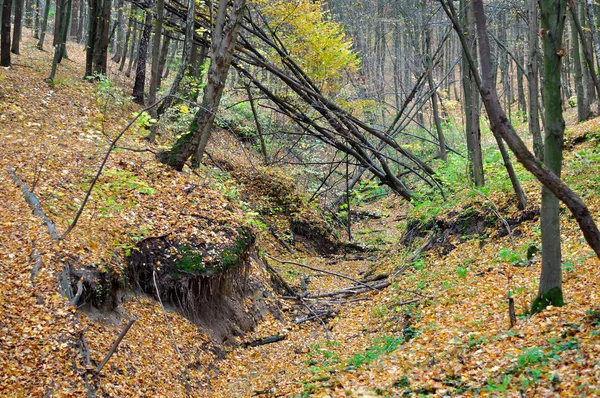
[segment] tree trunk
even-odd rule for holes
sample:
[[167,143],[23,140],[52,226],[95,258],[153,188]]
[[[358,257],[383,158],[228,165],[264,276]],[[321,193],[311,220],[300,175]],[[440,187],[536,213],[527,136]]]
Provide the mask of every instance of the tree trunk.
[[95,46],[95,42],[97,34],[98,24],[99,24],[98,17],[100,4],[100,0],[89,0],[88,21],[88,25],[86,45],[86,63],[84,79],[93,76],[93,67]]
[[[131,43],[131,47],[130,49],[128,67],[126,72],[126,76],[129,77],[131,76],[132,67],[134,60],[135,56],[136,44],[138,41],[138,33],[137,22],[135,22],[135,16],[137,13],[134,7],[132,7],[132,13],[134,20],[132,28],[133,37]],[[139,50],[139,43],[138,45],[138,52]]]
[[163,42],[161,47],[161,51],[159,61],[159,70],[158,72],[159,76],[157,84],[157,89],[161,89],[164,74],[164,70],[166,65],[167,58],[170,47],[170,41],[171,39],[169,34],[163,36]]
[[36,46],[39,50],[43,50],[43,46],[44,44],[48,21],[51,0],[45,0],[44,13],[41,24],[40,35],[38,42]]
[[19,46],[20,44],[22,33],[22,24],[23,10],[24,0],[16,0],[15,3],[14,28],[13,32],[11,52],[18,55],[20,52]]
[[116,63],[119,63],[122,56],[124,56],[123,31],[124,19],[123,14],[124,2],[123,0],[119,0],[117,5],[118,9],[117,11],[116,44],[116,49],[112,61]]
[[40,12],[41,2],[40,0],[36,0],[35,5],[34,13],[34,17],[33,38],[38,39],[39,39],[40,21]]
[[[562,152],[565,123],[562,112],[561,89],[561,72],[562,56],[561,52],[566,12],[566,2],[559,0],[539,0],[540,7],[541,25],[543,30],[542,41],[544,56],[545,84],[543,90],[543,94],[545,98],[545,130],[544,153],[544,165],[560,178],[562,162]],[[558,306],[564,305],[562,290],[560,222],[559,215],[559,199],[547,188],[543,186],[542,191],[541,222],[542,238],[542,267],[538,295],[532,306],[532,312],[537,312],[549,305]]]
[[169,95],[160,105],[157,111],[157,117],[160,118],[173,102],[173,96],[178,92],[179,85],[183,78],[187,69],[187,66],[190,60],[192,49],[192,44],[194,36],[195,1],[196,0],[188,0],[188,6],[186,18],[186,27],[183,48],[181,65],[173,81],[169,90]]
[[172,166],[177,170],[181,170],[189,157],[193,155],[195,164],[199,164],[202,159],[220,101],[233,55],[245,8],[245,0],[234,0],[228,21],[226,17],[228,0],[220,0],[215,26],[211,39],[211,63],[208,73],[208,82],[204,89],[202,104],[195,116],[189,132],[181,137],[175,144],[172,150],[161,154],[161,161]]
[[10,23],[12,7],[12,0],[3,0],[2,7],[2,15],[0,35],[0,66],[9,67],[11,64],[10,46],[11,46],[10,30],[11,26]]
[[538,116],[539,112],[538,102],[539,84],[538,62],[539,42],[538,5],[536,0],[528,0],[528,15],[529,19],[528,42],[528,63],[527,67],[529,104],[528,105],[528,123],[529,131],[533,138],[533,149],[535,154],[539,159],[543,159],[543,143]]
[[59,32],[60,26],[61,21],[60,20],[62,12],[61,13],[62,6],[62,2],[65,0],[55,0],[55,19],[54,23],[53,40],[53,44],[51,44],[55,47],[57,45],[59,36],[60,36]]
[[98,0],[96,35],[95,33],[93,48],[93,62],[94,74],[106,75],[107,69],[108,49],[110,37],[110,30],[111,0]]
[[[479,98],[474,81],[473,73],[469,70],[469,66],[464,60],[466,58],[463,50],[463,88],[466,119],[465,125],[467,146],[471,169],[471,177],[475,186],[483,186],[485,182],[484,178],[481,146],[480,137],[479,105]],[[466,6],[466,0],[461,0],[461,9],[463,13],[463,26],[469,27],[463,34],[469,45],[469,50],[475,58],[477,46],[474,34],[472,30],[473,22],[473,18],[471,8]]]
[[590,114],[590,106],[586,99],[583,81],[583,75],[581,62],[580,45],[579,46],[580,41],[578,36],[573,14],[571,14],[571,20],[570,18],[572,37],[572,47],[573,71],[575,88],[577,99],[577,103],[578,121],[583,121],[587,120]]
[[600,81],[597,76],[594,69],[593,56],[588,40],[587,35],[584,33],[583,28],[575,10],[573,7],[569,7],[572,17],[580,39],[587,67],[584,72],[584,83],[586,75],[593,82],[593,86],[589,84],[589,80],[586,84],[588,88],[587,95],[588,104],[592,104],[593,98],[594,88],[600,96]]
[[[157,0],[156,5],[156,16],[154,28],[154,36],[152,50],[151,75],[148,100],[150,104],[156,103],[156,96],[161,78],[160,67],[161,46],[162,38],[162,30],[164,19],[164,0]],[[149,135],[147,137],[148,141],[154,144],[158,123],[151,126]],[[155,106],[150,112],[153,119],[157,119],[157,111]]]
[[79,14],[80,0],[72,0],[73,5],[72,6],[72,15],[71,22],[70,37],[72,38],[76,38],[79,27],[78,28],[79,20]]
[[431,30],[427,27],[425,32],[426,48],[426,63],[428,84],[431,92],[431,99],[434,122],[437,129],[440,154],[440,158],[445,161],[447,160],[446,143],[441,124],[438,108],[436,87],[433,80],[431,45]]
[[144,106],[144,97],[146,74],[146,63],[148,48],[152,27],[152,14],[147,9],[145,12],[145,20],[141,39],[139,45],[137,61],[135,81],[132,94],[133,102]]
[[133,21],[134,17],[133,8],[133,4],[130,9],[128,21],[128,25],[123,46],[122,56],[120,62],[119,71],[123,71],[124,67],[127,57],[128,49],[130,45],[133,47],[135,43],[130,43],[131,32],[134,26]]
[[61,59],[65,51],[64,47],[66,44],[66,38],[68,34],[69,18],[69,11],[71,8],[71,0],[63,0],[61,6],[61,12],[62,14],[59,20],[60,20],[62,24],[58,29],[59,35],[55,49],[51,72],[48,78],[49,81],[53,81],[55,77],[57,66]]

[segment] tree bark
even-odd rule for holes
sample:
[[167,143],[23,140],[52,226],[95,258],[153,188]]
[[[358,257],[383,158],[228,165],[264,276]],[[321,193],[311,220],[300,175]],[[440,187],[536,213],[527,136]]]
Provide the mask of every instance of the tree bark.
[[218,10],[215,27],[212,33],[212,45],[211,63],[208,73],[208,82],[204,89],[202,104],[195,116],[189,132],[181,137],[175,144],[172,150],[161,154],[161,161],[172,166],[177,170],[181,170],[189,157],[193,155],[195,164],[199,164],[202,159],[220,101],[233,55],[245,8],[245,0],[234,0],[228,21],[226,17],[228,0],[220,0]]
[[133,11],[133,4],[130,9],[128,21],[128,25],[123,46],[122,56],[120,62],[119,71],[123,71],[124,67],[127,57],[129,45],[134,46],[134,43],[130,43],[131,32],[133,28],[133,20],[134,16]]
[[[540,0],[540,14],[541,25],[544,32],[542,39],[544,59],[545,83],[543,93],[545,100],[545,122],[544,165],[559,178],[561,173],[563,140],[565,124],[562,111],[561,87],[562,44],[566,12],[566,2],[559,0]],[[562,289],[560,224],[559,199],[546,187],[542,187],[541,219],[542,241],[542,267],[539,286],[538,295],[532,306],[532,311],[537,312],[549,305],[558,306],[564,305]]]
[[38,42],[36,46],[38,50],[43,50],[43,46],[44,44],[48,21],[51,0],[45,0],[44,10],[44,14],[42,19],[40,31],[40,36]]
[[33,25],[34,23],[33,32],[33,38],[38,39],[39,39],[40,21],[40,12],[41,2],[40,0],[36,0],[35,4],[34,15],[34,20]]
[[[471,177],[475,186],[483,186],[485,183],[483,169],[482,153],[480,137],[479,104],[479,98],[474,81],[473,73],[469,69],[469,65],[463,61],[463,86],[466,121],[465,125],[467,146],[468,150],[471,169]],[[477,45],[474,33],[472,30],[473,22],[471,7],[467,7],[465,0],[461,0],[461,9],[463,13],[463,26],[469,27],[463,34],[468,44],[467,50],[463,50],[463,59],[465,58],[464,52],[469,50],[474,58],[476,54]]]
[[62,24],[58,29],[59,35],[55,49],[51,72],[48,78],[49,81],[53,81],[55,77],[56,72],[58,63],[60,63],[62,57],[65,51],[64,47],[66,46],[66,40],[68,33],[69,19],[69,15],[71,7],[71,0],[63,0],[61,6],[61,14],[60,20]]
[[431,99],[434,122],[438,136],[440,158],[445,161],[447,160],[446,143],[441,124],[438,108],[436,87],[433,80],[431,45],[431,32],[428,26],[425,33],[426,47],[426,63],[428,84],[431,92]]
[[15,0],[15,9],[14,22],[11,52],[18,55],[20,54],[20,48],[19,48],[22,35],[22,30],[23,10],[24,0]]
[[580,42],[573,15],[572,13],[570,18],[572,37],[572,48],[573,70],[575,88],[577,99],[577,103],[578,121],[586,121],[590,115],[590,106],[586,99],[583,82],[583,74],[581,62],[580,46]]
[[116,44],[116,49],[112,61],[116,63],[120,62],[121,57],[125,55],[124,51],[123,36],[123,31],[124,19],[123,14],[124,2],[123,0],[119,0],[117,7],[118,7],[117,11]]
[[[126,74],[127,78],[131,76],[132,66],[133,65],[136,46],[136,44],[138,41],[138,33],[137,22],[135,22],[135,16],[137,13],[133,6],[132,8],[132,15],[134,22],[132,28],[133,34],[129,56],[129,60],[127,69]],[[139,50],[139,43],[138,45],[138,52]]]
[[2,7],[2,16],[0,34],[0,66],[7,67],[11,66],[11,60],[10,49],[11,45],[10,30],[11,25],[10,23],[12,7],[12,0],[3,0]]
[[[164,0],[157,0],[156,5],[156,16],[154,28],[154,36],[152,50],[151,77],[149,91],[149,102],[152,103],[156,102],[156,95],[161,77],[160,70],[160,62],[162,35],[162,30],[164,19]],[[149,142],[154,143],[158,124],[156,123],[150,128],[150,132],[147,138]],[[151,110],[151,115],[153,119],[156,119],[157,115],[156,107]]]
[[529,131],[533,138],[533,149],[535,154],[539,159],[543,159],[543,141],[541,133],[538,115],[539,115],[538,99],[539,87],[538,59],[539,45],[539,38],[538,9],[537,0],[528,0],[528,15],[529,19],[528,42],[529,51],[528,52],[528,63],[527,67],[528,83],[528,94],[529,98],[528,109],[528,123]]
[[186,17],[186,24],[185,33],[182,56],[182,62],[177,74],[174,79],[169,90],[169,95],[162,103],[159,107],[157,113],[157,118],[160,118],[171,105],[173,101],[173,96],[177,93],[178,89],[187,69],[187,66],[190,60],[192,49],[192,44],[194,36],[195,5],[195,0],[188,0],[188,7]]
[[152,20],[152,15],[147,9],[146,11],[145,20],[142,34],[139,46],[135,80],[132,94],[133,102],[142,105],[144,104],[144,97],[146,74],[146,64],[148,45],[152,28],[151,22]]
[[89,0],[88,19],[88,25],[86,45],[86,63],[84,79],[93,76],[93,65],[94,57],[95,41],[97,33],[98,19],[100,0]]
[[69,34],[71,38],[75,38],[77,37],[77,33],[79,29],[79,14],[80,0],[72,0],[72,14],[71,23],[70,34]]

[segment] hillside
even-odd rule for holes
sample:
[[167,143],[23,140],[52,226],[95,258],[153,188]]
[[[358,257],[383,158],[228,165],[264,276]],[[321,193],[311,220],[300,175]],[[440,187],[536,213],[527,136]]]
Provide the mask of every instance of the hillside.
[[[599,264],[567,211],[561,212],[566,307],[550,308],[532,317],[526,315],[537,288],[539,273],[539,184],[519,169],[530,204],[524,211],[517,210],[496,154],[486,164],[489,182],[485,192],[474,190],[449,171],[443,176],[454,190],[452,198],[409,204],[394,196],[358,203],[353,231],[359,247],[343,249],[317,211],[304,203],[287,169],[266,170],[255,155],[222,129],[208,146],[213,161],[195,171],[176,172],[156,161],[157,147],[147,145],[145,123],[135,123],[112,152],[78,224],[64,241],[54,242],[7,171],[12,169],[38,198],[59,232],[67,230],[110,144],[140,108],[126,101],[126,78],[114,71],[115,80],[96,83],[81,80],[83,52],[77,45],[69,48],[71,59],[61,64],[60,77],[51,84],[44,82],[52,54],[36,51],[33,41],[26,39],[11,68],[0,70],[0,170],[2,250],[0,254],[0,392],[12,396],[193,396],[197,397],[466,395],[589,396],[600,395],[600,301],[597,286]],[[582,195],[594,215],[600,212],[598,194],[600,117],[581,124],[569,123],[564,179]],[[80,306],[74,306],[58,289],[65,268],[75,291],[80,280],[87,286]],[[95,371],[129,320],[136,319],[105,367]],[[510,328],[508,296],[516,303],[516,325]],[[291,253],[281,241],[291,230],[297,238]],[[262,345],[275,335],[282,340]]]

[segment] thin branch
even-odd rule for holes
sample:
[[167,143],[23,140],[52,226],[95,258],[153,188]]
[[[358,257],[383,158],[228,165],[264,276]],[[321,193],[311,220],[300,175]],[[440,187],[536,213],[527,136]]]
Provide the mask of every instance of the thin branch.
[[327,274],[349,280],[368,288],[372,290],[378,291],[380,290],[370,285],[350,277],[346,275],[341,274],[330,271],[320,269],[313,267],[297,262],[285,260],[278,259],[270,255],[265,253],[265,256],[283,264],[290,264],[298,266],[309,269],[313,271]]
[[163,100],[169,96],[165,96],[143,109],[126,125],[111,143],[97,172],[93,180],[92,181],[84,199],[71,224],[59,239],[60,240],[64,240],[69,233],[74,229],[91,195],[91,193],[101,174],[108,160],[110,154],[115,147],[118,141],[143,113],[153,108],[163,101]]

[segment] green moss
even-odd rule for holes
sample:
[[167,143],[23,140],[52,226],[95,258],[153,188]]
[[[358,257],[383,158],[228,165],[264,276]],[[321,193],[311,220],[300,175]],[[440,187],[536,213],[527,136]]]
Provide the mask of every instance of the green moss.
[[183,246],[178,249],[182,256],[174,265],[175,271],[182,271],[192,273],[206,270],[202,262],[203,258],[202,253],[194,252],[193,248],[189,246]]
[[540,312],[544,309],[550,305],[557,307],[562,307],[564,304],[563,293],[561,287],[554,287],[545,293],[535,299],[532,304],[531,310],[531,314],[535,314]]
[[239,234],[236,239],[235,246],[230,249],[224,250],[219,263],[220,269],[224,271],[234,267],[238,265],[241,257],[252,240],[252,235],[248,230],[242,229],[237,230]]

